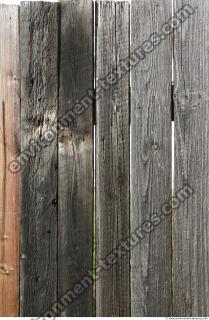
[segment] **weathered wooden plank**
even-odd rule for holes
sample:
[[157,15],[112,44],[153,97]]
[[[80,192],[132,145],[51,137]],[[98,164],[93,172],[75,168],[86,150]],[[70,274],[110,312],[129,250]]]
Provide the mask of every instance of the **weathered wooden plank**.
[[[129,252],[125,255],[118,255],[115,262],[109,262],[104,259],[119,246],[121,241],[126,239],[129,235],[129,152],[130,147],[129,142],[129,72],[124,75],[122,79],[120,77],[122,67],[119,60],[129,57],[129,2],[98,1],[98,10],[97,47],[96,62],[97,92],[96,115],[96,203],[97,217],[96,221],[97,232],[96,241],[97,261],[98,277],[96,289],[96,310],[97,316],[129,316]],[[102,260],[110,267],[100,267],[103,265]],[[108,73],[110,75],[107,80]]]
[[[171,17],[172,5],[171,1],[163,0],[133,0],[131,6],[131,55],[138,49],[132,58],[133,69],[131,73],[131,233],[139,227],[141,231],[139,244],[132,249],[131,254],[131,302],[132,316],[171,316],[172,298],[171,291],[171,215],[159,219],[158,215],[162,215],[162,207],[171,195],[171,115],[170,111],[171,101],[171,68],[172,54],[170,36],[162,40],[153,32],[161,34],[163,24]],[[155,213],[155,219],[151,216]]]
[[20,10],[20,47],[21,69],[21,152],[29,146],[33,147],[33,141],[44,141],[43,146],[31,153],[28,160],[22,168],[22,187],[21,239],[21,316],[42,316],[57,300],[57,165],[57,143],[56,132],[50,144],[44,143],[50,140],[46,135],[47,130],[56,130],[56,123],[58,107],[58,5],[44,2],[22,2]]
[[[59,145],[59,223],[58,237],[59,239],[58,266],[59,277],[58,286],[58,295],[60,299],[67,291],[72,290],[75,296],[71,296],[72,300],[67,304],[65,308],[60,308],[60,314],[63,316],[93,316],[92,302],[93,298],[93,287],[88,272],[92,271],[93,257],[93,251],[92,247],[93,239],[93,127],[93,99],[88,96],[88,90],[93,90],[93,45],[92,30],[93,26],[92,15],[92,0],[79,0],[77,1],[61,1],[61,57],[60,80],[60,103],[59,110],[60,120]],[[84,276],[88,276],[90,280],[81,282]],[[63,117],[64,114],[69,114],[69,117]]]
[[9,163],[14,159],[18,152],[19,148],[19,121],[20,114],[19,91],[19,37],[18,10],[18,6],[12,6],[0,5],[0,97],[0,316],[18,316],[19,276],[19,173],[14,171],[12,167],[8,170]]
[[209,316],[209,305],[208,301],[209,291],[209,198],[209,107],[208,99],[209,95],[209,80],[208,76],[209,62],[208,48],[209,34],[209,4],[207,0],[193,0],[189,1],[175,0],[175,12],[185,5],[183,13],[177,15],[184,21],[175,32],[174,52],[175,54],[175,80],[174,85],[175,97],[175,189],[177,190],[187,183],[194,190],[194,194],[181,204],[179,208],[174,211],[173,226],[173,232],[174,236],[173,245],[173,305],[174,309],[173,314],[176,316]]

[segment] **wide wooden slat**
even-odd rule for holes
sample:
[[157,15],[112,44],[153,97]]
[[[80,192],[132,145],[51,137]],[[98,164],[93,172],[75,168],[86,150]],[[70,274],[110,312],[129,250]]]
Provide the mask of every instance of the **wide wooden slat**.
[[[175,316],[209,316],[209,305],[208,301],[209,293],[209,98],[209,79],[208,75],[209,65],[209,52],[208,48],[209,36],[209,2],[206,0],[193,0],[189,1],[175,0],[175,12],[184,5],[184,14],[180,17],[187,17],[192,14],[175,32],[174,52],[175,54],[175,81],[174,85],[175,113],[175,189],[177,190],[186,184],[190,185],[194,192],[174,213],[173,224],[173,232],[174,236],[173,245],[173,290],[174,298],[173,303]],[[190,7],[186,4],[189,3]]]
[[[98,1],[98,10],[97,46],[96,63],[97,91],[96,116],[96,221],[97,232],[96,239],[97,269],[99,270],[96,288],[96,310],[97,316],[129,316],[129,254],[116,256],[116,262],[111,267],[101,267],[102,261],[119,246],[121,241],[126,239],[129,235],[129,148],[129,72],[120,80],[120,73],[122,68],[119,61],[129,56],[129,2]],[[109,76],[109,86],[105,82],[99,81],[106,78],[110,74],[115,70],[113,77]]]
[[[57,139],[55,134],[53,141],[46,146],[41,148],[30,155],[29,160],[22,168],[22,191],[21,228],[21,316],[42,316],[57,300],[57,166]],[[56,129],[56,123],[58,107],[58,4],[42,2],[22,2],[20,10],[20,47],[21,71],[21,152],[29,145],[33,146],[33,140],[39,141],[44,137],[47,130]],[[46,141],[49,137],[42,140]]]
[[[59,313],[63,316],[93,316],[93,287],[89,274],[92,270],[93,266],[93,187],[93,100],[91,96],[88,96],[88,90],[93,90],[93,38],[92,30],[93,26],[92,7],[92,0],[79,0],[77,1],[61,1],[61,40],[60,95],[60,102],[59,111],[60,119],[59,146],[59,219],[58,242],[59,240],[58,265],[59,278],[58,285],[58,295],[60,299],[68,290],[73,290],[75,296]],[[81,281],[85,276],[89,277],[89,280]],[[69,113],[68,117],[62,116]],[[69,109],[73,112],[68,113]]]
[[19,151],[19,120],[20,114],[19,91],[19,37],[18,10],[18,6],[12,6],[0,5],[0,97],[0,316],[18,316],[19,276],[19,172],[13,169],[17,166],[8,168],[10,162],[14,160]]
[[[143,48],[146,52],[144,59],[137,64],[136,54],[133,60],[134,67],[131,73],[131,232],[137,229],[142,229],[139,244],[132,249],[131,254],[131,302],[132,316],[171,316],[172,300],[171,291],[171,214],[162,219],[150,217],[154,214],[162,215],[162,208],[171,195],[171,116],[170,112],[171,100],[171,71],[172,52],[170,36],[163,41],[155,38],[155,46],[152,50],[152,45],[145,43]],[[155,32],[161,32],[161,26],[171,17],[172,5],[171,1],[163,0],[133,0],[131,4],[131,53],[142,45]],[[139,48],[138,57],[142,56]],[[144,222],[148,222],[147,227]]]

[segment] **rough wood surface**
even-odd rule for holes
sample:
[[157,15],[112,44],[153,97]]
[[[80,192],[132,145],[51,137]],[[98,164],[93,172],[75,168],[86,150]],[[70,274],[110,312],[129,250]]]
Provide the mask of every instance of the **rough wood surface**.
[[[149,222],[153,213],[161,215],[163,206],[171,195],[171,116],[170,112],[171,100],[171,63],[172,59],[171,50],[171,42],[169,37],[150,51],[150,45],[145,46],[149,52],[141,62],[131,70],[131,232],[141,227],[145,221]],[[144,232],[145,236],[138,245],[134,247],[131,253],[131,302],[132,316],[171,316],[172,299],[171,292],[171,215],[169,215],[157,225],[151,223],[150,231],[154,227],[152,232]],[[161,27],[171,16],[172,2],[165,0],[133,0],[131,6],[131,53],[142,44],[155,32],[161,32]]]
[[[97,94],[98,94],[96,106],[96,209],[97,237],[96,235],[97,267],[99,268],[102,260],[116,248],[119,246],[121,240],[125,240],[129,234],[129,132],[129,73],[119,80],[120,68],[119,60],[129,56],[129,2],[98,1],[98,8],[97,51],[96,60]],[[116,257],[118,262],[114,264],[107,270],[100,270],[96,288],[96,310],[97,316],[129,316],[129,254]],[[99,80],[103,79],[115,69],[117,70],[116,81],[110,76],[109,80],[111,84],[107,90],[104,88],[99,90],[101,83]]]
[[18,14],[18,6],[12,6],[0,5],[0,97],[0,315],[5,317],[12,316],[18,316],[19,273],[19,173],[13,174],[8,168],[10,162],[15,158],[19,151],[19,120],[20,114],[19,91],[19,37]]
[[[189,1],[175,0],[175,11],[187,3],[195,9],[195,13],[190,18],[185,21],[179,29],[175,31],[174,54],[175,52],[175,80],[174,84],[175,116],[175,190],[179,189],[183,185],[188,184],[194,189],[194,194],[186,201],[174,212],[173,225],[174,240],[173,241],[173,290],[174,298],[173,302],[174,312],[174,316],[194,317],[201,316],[209,316],[209,240],[209,150],[208,146],[209,138],[209,80],[208,76],[209,64],[209,53],[208,49],[209,33],[209,4],[207,0],[193,0]],[[187,6],[185,13],[192,12],[192,9]]]
[[[93,102],[92,98],[82,100],[87,102],[88,107],[84,108],[81,99],[87,94],[88,90],[93,89],[93,38],[92,30],[93,26],[92,9],[92,0],[79,0],[77,1],[61,1],[61,57],[60,80],[60,98],[59,115],[61,116],[71,109],[72,111],[77,109],[75,118],[69,118],[69,123],[59,133],[59,222],[58,239],[59,243],[58,262],[58,271],[59,275],[58,288],[58,297],[61,298],[66,291],[75,288],[78,283],[92,270],[93,258],[93,251],[92,247],[93,239],[93,196],[94,192],[93,187]],[[88,288],[81,285],[80,292],[76,297],[61,313],[62,316],[93,316],[93,310],[92,304],[93,300],[93,287],[87,280]],[[78,107],[80,99],[80,107]]]
[[[57,301],[57,165],[57,139],[55,134],[55,139],[48,145],[29,157],[29,161],[22,167],[22,175],[21,242],[21,316],[42,316]],[[42,2],[22,2],[20,10],[20,42],[21,76],[21,152],[34,140],[40,141],[47,129],[56,129],[56,123],[58,107],[57,99],[58,95],[58,11],[57,4]]]

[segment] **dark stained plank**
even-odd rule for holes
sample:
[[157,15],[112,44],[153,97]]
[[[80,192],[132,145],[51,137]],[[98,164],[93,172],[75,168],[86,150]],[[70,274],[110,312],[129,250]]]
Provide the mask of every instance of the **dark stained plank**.
[[[171,69],[172,55],[171,40],[168,36],[164,41],[155,40],[155,48],[144,43],[145,57],[131,70],[131,233],[138,228],[143,228],[141,242],[131,250],[131,306],[132,316],[170,316],[172,307],[171,282],[171,214],[162,220],[158,218],[153,221],[151,217],[153,213],[160,216],[162,212],[162,208],[171,195],[171,116],[170,112],[171,100]],[[161,26],[171,17],[172,5],[171,1],[165,0],[133,0],[131,4],[131,54],[145,42],[155,32],[161,32]],[[149,228],[143,224],[147,220]],[[138,50],[138,57],[142,50]]]
[[[93,196],[94,192],[93,187],[93,99],[88,96],[88,90],[93,90],[93,27],[92,4],[92,0],[79,0],[77,1],[61,1],[61,55],[59,105],[60,125],[61,129],[59,133],[59,199],[58,262],[58,271],[59,275],[58,288],[58,297],[61,298],[68,290],[73,290],[75,297],[60,310],[60,316],[93,316],[93,287],[91,283],[91,277],[79,286],[80,281],[92,271],[93,267]],[[69,122],[61,116],[70,110],[73,110],[69,117]],[[61,128],[65,121],[66,121],[65,127]]]
[[[97,96],[96,111],[96,226],[97,230],[96,241],[97,268],[101,269],[102,261],[119,246],[121,241],[126,239],[129,235],[129,163],[129,152],[130,148],[129,139],[129,72],[120,80],[120,73],[122,68],[119,60],[129,57],[129,2],[98,1],[98,8],[97,51],[96,58]],[[126,255],[118,255],[116,263],[106,270],[100,270],[96,288],[96,312],[97,316],[129,316],[129,265],[130,263],[128,251]],[[109,77],[109,86],[106,81],[102,85],[100,80],[106,78],[108,74],[112,73],[116,68],[115,77]]]
[[192,317],[209,316],[209,305],[208,301],[209,293],[209,98],[209,79],[208,75],[209,65],[209,52],[208,48],[209,36],[209,4],[207,0],[192,0],[188,2],[183,0],[175,0],[175,12],[184,5],[190,4],[184,8],[184,18],[192,14],[175,32],[174,52],[175,54],[175,74],[174,91],[175,109],[174,113],[175,117],[175,189],[177,190],[187,183],[194,190],[194,194],[187,199],[179,208],[174,211],[173,224],[173,292],[174,296],[173,303],[174,310],[173,314],[176,316]]
[[18,6],[12,6],[0,5],[0,97],[0,315],[5,317],[14,316],[18,316],[19,280],[19,186],[20,178],[19,173],[14,170],[8,170],[9,163],[18,155],[19,149],[19,130],[20,110],[19,87],[19,37]]
[[[29,160],[22,168],[21,217],[21,316],[42,316],[57,300],[57,165],[57,139],[55,134],[53,141],[39,150],[35,149],[35,155],[30,155]],[[47,140],[45,134],[48,129],[56,130],[56,123],[58,108],[58,5],[44,2],[22,2],[20,10],[20,48],[21,70],[21,152],[29,145],[33,145],[33,141]]]

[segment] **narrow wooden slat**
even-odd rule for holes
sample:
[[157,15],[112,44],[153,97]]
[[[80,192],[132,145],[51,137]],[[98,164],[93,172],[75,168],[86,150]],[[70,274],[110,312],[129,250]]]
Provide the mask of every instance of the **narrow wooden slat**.
[[[96,205],[97,215],[96,224],[97,230],[96,243],[98,276],[96,290],[96,308],[97,316],[129,316],[129,254],[121,255],[116,256],[116,262],[112,265],[105,260],[114,250],[120,246],[120,242],[129,236],[129,132],[129,72],[120,80],[121,67],[120,60],[129,57],[129,2],[98,1],[97,53],[96,57],[97,91],[96,116]],[[109,82],[105,80],[109,73]],[[114,71],[114,77],[110,75]]]
[[[58,265],[59,278],[58,287],[58,297],[60,298],[71,289],[74,295],[70,295],[71,301],[65,305],[65,308],[60,308],[60,312],[62,316],[93,316],[93,310],[92,304],[93,300],[93,288],[89,274],[92,270],[93,258],[93,179],[93,98],[88,96],[88,90],[93,90],[93,45],[92,30],[93,26],[92,15],[92,0],[80,0],[76,1],[61,1],[61,57],[60,80],[60,103],[59,110],[60,120],[59,145],[59,219],[58,242],[59,240]],[[89,280],[81,281],[87,276]],[[70,116],[63,117],[65,114]]]
[[175,97],[175,189],[177,190],[187,184],[192,188],[194,193],[175,210],[173,221],[173,232],[174,236],[173,245],[173,292],[174,296],[173,303],[175,316],[209,316],[209,305],[208,301],[209,293],[209,146],[209,79],[208,75],[209,65],[208,43],[209,39],[209,4],[207,0],[193,0],[189,1],[175,0],[175,12],[184,6],[184,14],[178,15],[186,20],[175,32],[175,41],[174,45],[175,59]]
[[[171,195],[171,116],[170,112],[171,100],[171,64],[172,58],[171,42],[168,36],[164,41],[160,41],[158,37],[154,37],[155,47],[146,42],[154,32],[161,34],[163,24],[171,17],[172,5],[171,1],[163,0],[133,0],[131,6],[131,55],[135,49],[139,49],[134,57],[132,64],[135,65],[131,73],[131,233],[139,227],[139,244],[132,249],[131,256],[131,302],[132,316],[171,316],[172,301],[171,290],[171,215],[161,219],[156,216],[162,215],[162,208]],[[140,53],[146,51],[145,55]],[[155,218],[151,217],[155,213]],[[139,59],[144,56],[143,60]]]
[[18,316],[19,273],[19,173],[14,171],[10,171],[8,167],[9,163],[13,160],[18,153],[19,147],[19,118],[20,114],[19,93],[19,37],[18,14],[18,6],[12,6],[0,5],[0,97],[0,316]]
[[[57,300],[57,165],[57,140],[56,132],[53,140],[46,146],[40,148],[30,155],[29,160],[22,168],[22,187],[21,196],[22,200],[21,225],[21,316],[42,316]],[[20,12],[20,47],[21,69],[21,149],[22,153],[28,145],[33,146],[33,141],[50,141],[44,136],[48,129],[56,130],[56,123],[58,108],[58,10],[57,4],[42,2],[22,2]]]

